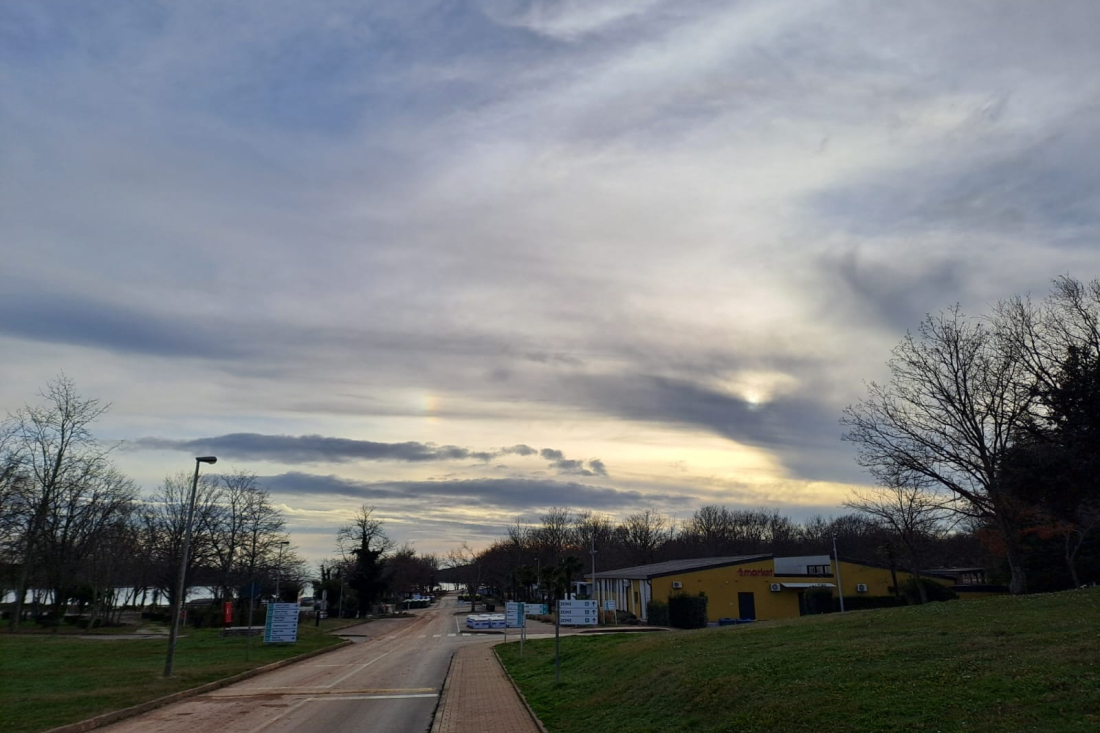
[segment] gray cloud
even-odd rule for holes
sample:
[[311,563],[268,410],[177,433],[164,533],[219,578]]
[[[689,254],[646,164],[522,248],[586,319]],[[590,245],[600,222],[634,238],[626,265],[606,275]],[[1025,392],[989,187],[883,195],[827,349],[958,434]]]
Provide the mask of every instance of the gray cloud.
[[196,453],[208,453],[239,460],[265,460],[288,464],[306,464],[355,461],[392,461],[414,463],[469,460],[487,462],[505,455],[532,456],[536,454],[551,462],[551,467],[563,474],[608,476],[606,466],[600,461],[589,462],[589,468],[584,468],[584,461],[567,460],[561,450],[545,449],[539,451],[522,443],[494,451],[482,451],[456,446],[415,442],[385,443],[313,435],[295,436],[248,433],[235,433],[215,437],[186,440],[145,437],[125,443],[125,450],[172,450]]
[[514,509],[528,509],[533,506],[544,507],[556,505],[608,510],[629,509],[657,501],[683,501],[683,497],[676,497],[552,480],[532,479],[484,479],[423,481],[388,481],[366,482],[329,475],[317,475],[293,472],[262,477],[260,483],[274,492],[299,496],[310,495],[340,495],[363,501],[406,500],[430,501],[435,507],[445,500],[468,505]]
[[216,454],[240,460],[272,460],[288,464],[303,463],[340,462],[356,460],[418,462],[464,460],[489,461],[495,454],[454,446],[438,446],[419,442],[385,443],[329,437],[317,435],[295,436],[268,435],[252,433],[236,433],[216,437],[187,440],[174,440],[150,437],[138,439],[127,444],[127,448],[170,450]]

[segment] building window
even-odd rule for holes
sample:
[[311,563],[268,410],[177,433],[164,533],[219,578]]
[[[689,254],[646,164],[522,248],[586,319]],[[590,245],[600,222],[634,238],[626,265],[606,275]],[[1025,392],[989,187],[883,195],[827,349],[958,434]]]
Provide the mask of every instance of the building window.
[[806,571],[808,575],[830,575],[830,565],[808,565]]

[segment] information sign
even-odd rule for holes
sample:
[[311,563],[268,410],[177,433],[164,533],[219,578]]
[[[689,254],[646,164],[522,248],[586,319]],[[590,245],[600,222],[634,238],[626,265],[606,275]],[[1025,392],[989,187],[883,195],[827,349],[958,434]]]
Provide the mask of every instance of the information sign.
[[604,600],[604,611],[616,611],[616,600]]
[[525,622],[524,603],[518,602],[507,602],[506,605],[505,619],[506,627],[511,628],[519,628],[525,626]]
[[296,642],[300,606],[296,603],[268,603],[264,636],[264,643],[275,643]]
[[547,615],[549,612],[549,608],[548,604],[539,604],[525,603],[525,614],[528,616]]
[[596,600],[561,600],[559,604],[559,620],[562,625],[598,625],[598,608]]

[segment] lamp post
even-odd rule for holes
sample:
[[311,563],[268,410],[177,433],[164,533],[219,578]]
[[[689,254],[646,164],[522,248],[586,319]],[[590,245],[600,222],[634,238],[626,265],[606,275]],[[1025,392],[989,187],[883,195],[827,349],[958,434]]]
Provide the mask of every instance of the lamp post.
[[536,564],[536,590],[538,597],[540,604],[542,600],[541,585],[541,581],[540,558],[536,556],[535,560]]
[[845,611],[844,600],[841,579],[839,558],[837,552],[836,540],[838,534],[834,531],[832,534],[833,548],[833,554],[836,567],[835,573],[837,585],[841,613]]
[[181,550],[181,557],[173,611],[173,617],[164,672],[164,677],[170,677],[172,672],[175,648],[184,604],[185,580],[191,536],[192,525],[197,492],[200,463],[214,464],[218,459],[213,456],[195,457],[196,465],[190,495],[186,520],[184,538]]
[[280,592],[281,574],[281,565],[283,553],[286,546],[290,544],[289,540],[284,540],[279,542],[279,551],[276,570],[276,585],[275,602],[281,602]]
[[601,621],[601,611],[597,589],[596,568],[596,557],[597,551],[595,548],[595,532],[593,532],[591,539],[591,547],[590,551],[592,562],[592,592],[591,596],[597,603],[597,621]]

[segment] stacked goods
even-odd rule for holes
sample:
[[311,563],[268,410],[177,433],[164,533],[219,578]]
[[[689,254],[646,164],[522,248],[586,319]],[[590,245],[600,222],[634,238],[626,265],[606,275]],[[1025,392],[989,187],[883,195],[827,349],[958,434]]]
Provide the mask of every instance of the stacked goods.
[[494,613],[492,614],[471,614],[466,617],[466,627],[473,630],[505,629],[505,615]]

